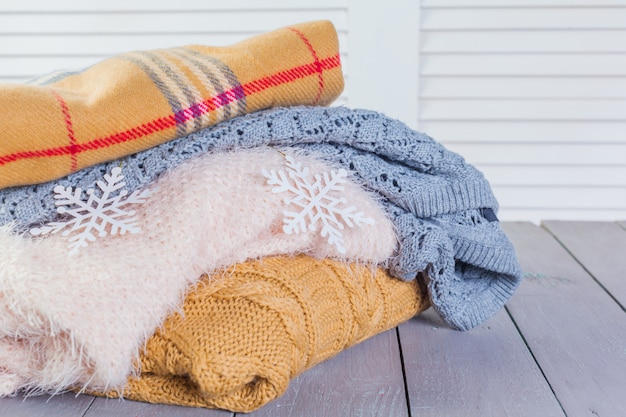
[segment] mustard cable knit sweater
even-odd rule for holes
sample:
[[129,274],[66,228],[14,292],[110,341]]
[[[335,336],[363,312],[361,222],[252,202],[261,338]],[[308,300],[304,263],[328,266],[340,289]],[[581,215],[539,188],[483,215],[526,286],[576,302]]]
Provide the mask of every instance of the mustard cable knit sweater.
[[[370,337],[406,321],[429,306],[426,290],[417,280],[406,282],[392,278],[383,270],[325,259],[321,260],[302,255],[295,257],[275,257],[239,264],[213,277],[204,277],[186,298],[181,313],[173,314],[148,342],[141,356],[141,375],[130,378],[122,395],[130,399],[150,402],[226,409],[238,412],[252,411],[283,394],[292,378],[311,367]],[[114,397],[120,394],[112,390],[106,395]]]

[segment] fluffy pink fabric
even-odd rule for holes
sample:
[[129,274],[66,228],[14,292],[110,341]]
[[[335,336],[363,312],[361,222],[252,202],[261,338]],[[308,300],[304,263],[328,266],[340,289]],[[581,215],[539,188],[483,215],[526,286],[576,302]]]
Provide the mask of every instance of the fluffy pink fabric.
[[[253,258],[281,254],[305,253],[318,257],[336,257],[380,264],[393,254],[396,244],[394,229],[375,199],[353,182],[347,182],[343,194],[348,203],[375,220],[375,224],[343,229],[346,252],[342,257],[319,231],[288,235],[283,232],[284,194],[273,193],[261,170],[285,170],[285,159],[277,150],[266,148],[224,154],[209,154],[190,161],[164,175],[152,187],[154,192],[147,202],[137,208],[141,233],[100,238],[73,256],[68,255],[67,238],[57,235],[35,240],[13,234],[9,228],[0,228],[0,393],[7,396],[21,389],[37,392],[56,392],[71,386],[102,390],[122,388],[134,367],[136,357],[144,342],[173,310],[179,307],[185,291],[204,273]],[[308,156],[298,155],[296,159],[309,167],[312,174],[330,170],[329,166]]]

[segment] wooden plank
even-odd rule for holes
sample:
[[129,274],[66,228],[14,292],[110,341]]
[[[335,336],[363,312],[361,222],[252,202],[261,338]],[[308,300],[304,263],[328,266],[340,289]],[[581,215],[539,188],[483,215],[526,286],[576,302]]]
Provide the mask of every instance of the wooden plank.
[[[584,270],[550,234],[542,228],[526,223],[506,223],[502,225],[516,247],[526,278],[508,305],[508,309],[542,369],[568,417],[589,416],[626,416],[626,335],[625,312]],[[588,240],[589,245],[595,244]]]
[[548,77],[474,77],[452,76],[445,77],[431,76],[423,76],[420,82],[420,97],[426,99],[432,98],[439,99],[443,98],[450,99],[492,98],[501,99],[620,99],[626,98],[626,77],[566,77],[562,78]]
[[580,53],[593,52],[626,52],[626,46],[624,30],[598,30],[570,30],[564,31],[542,30],[513,30],[499,31],[495,37],[493,30],[460,30],[456,31],[440,30],[427,31],[422,34],[421,51],[428,53],[442,53],[446,52],[465,53],[476,53],[487,52],[491,53],[520,52],[576,52]]
[[458,417],[495,416],[521,417],[534,416],[564,416],[548,385],[506,312],[503,310],[485,324],[465,333],[450,329],[431,309],[399,327],[412,415],[421,417],[434,416]]
[[425,9],[422,15],[422,24],[423,30],[443,30],[502,29],[506,30],[517,29],[526,29],[530,30],[543,29],[557,30],[562,29],[626,29],[626,8],[581,7],[551,8],[519,8],[513,9],[498,7],[478,10],[470,8],[461,7],[459,8],[443,8]]
[[87,396],[77,396],[73,392],[50,397],[46,395],[26,397],[20,396],[0,399],[0,416],[15,417],[82,417],[93,401],[93,397]]
[[408,415],[401,363],[399,354],[396,331],[392,329],[351,348],[307,371],[292,381],[286,393],[281,397],[257,411],[246,415],[252,417],[280,417],[285,416],[328,417],[375,416],[404,417]]
[[[544,226],[565,246],[572,256],[577,259],[594,278],[599,281],[612,296],[625,308],[626,301],[626,257],[624,253],[626,249],[626,231],[616,223],[604,222],[545,222]],[[626,216],[626,207],[623,214]]]
[[430,134],[441,141],[487,141],[492,142],[515,141],[527,143],[541,142],[586,143],[592,138],[595,143],[619,143],[624,141],[623,133],[626,129],[626,121],[588,121],[584,122],[578,121],[500,121],[494,120],[487,123],[475,120],[455,121],[421,121],[419,129]]
[[84,417],[108,417],[112,416],[119,417],[169,417],[173,416],[180,417],[233,417],[233,413],[221,410],[176,406],[168,405],[152,404],[127,400],[96,398]]
[[555,99],[551,100],[539,99],[421,99],[420,118],[424,120],[572,120],[609,120],[622,121],[626,119],[626,99]]
[[478,76],[623,76],[626,72],[626,55],[601,53],[594,54],[574,53],[550,54],[533,53],[523,54],[504,53],[500,54],[425,54],[421,54],[422,66],[421,75],[431,75],[462,76],[467,75]]

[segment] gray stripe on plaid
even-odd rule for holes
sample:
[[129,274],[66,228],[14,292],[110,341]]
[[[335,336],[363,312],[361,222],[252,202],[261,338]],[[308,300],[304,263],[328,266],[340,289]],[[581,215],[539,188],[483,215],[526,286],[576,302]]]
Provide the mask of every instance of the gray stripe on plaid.
[[[139,58],[145,58],[138,53],[126,53],[128,54],[121,55],[116,58],[124,60],[132,63],[142,70],[153,82],[168,102],[174,115],[182,111],[182,104],[178,96],[171,91],[167,83],[160,78],[150,65],[149,65]],[[183,136],[186,131],[186,127],[180,124],[176,120],[177,128],[177,136]],[[139,55],[139,57],[134,57],[135,54]]]
[[[229,90],[236,90],[242,87],[236,76],[228,66],[214,57],[202,54],[202,53],[186,48],[178,48],[188,55],[197,58],[193,62],[198,62],[207,77],[213,83],[221,85],[217,76],[221,74],[221,78],[227,81],[226,88],[222,89],[215,88],[220,96]],[[237,100],[229,100],[224,106],[227,119],[241,115],[246,112],[247,103],[245,95],[241,95]],[[231,109],[234,103],[238,108],[231,114]],[[216,69],[220,72],[211,71],[211,67]]]

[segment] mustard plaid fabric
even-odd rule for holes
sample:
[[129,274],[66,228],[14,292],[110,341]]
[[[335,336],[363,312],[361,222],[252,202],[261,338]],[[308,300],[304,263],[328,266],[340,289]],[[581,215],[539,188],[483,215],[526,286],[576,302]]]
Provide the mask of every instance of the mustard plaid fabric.
[[2,136],[0,143],[0,188],[46,182],[86,167],[134,153],[242,114],[276,106],[311,105],[328,105],[342,92],[343,84],[336,31],[329,21],[316,21],[284,28],[254,37],[228,47],[190,46],[169,49],[123,53],[98,63],[80,72],[52,74],[25,85],[8,84],[0,85],[0,129]]

